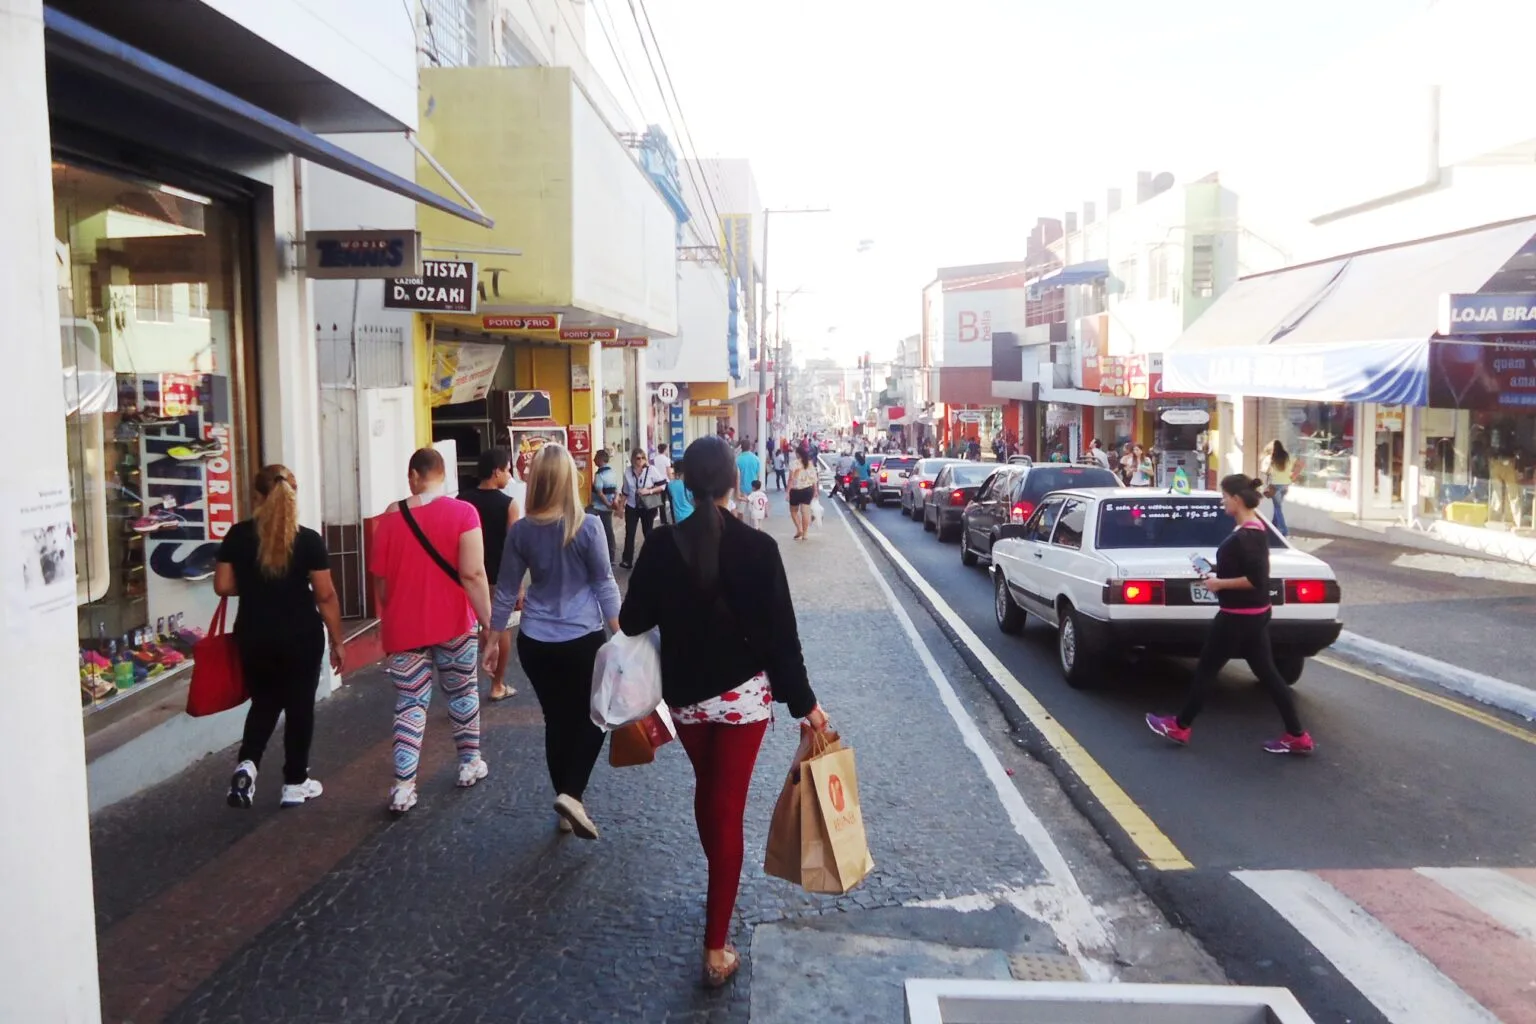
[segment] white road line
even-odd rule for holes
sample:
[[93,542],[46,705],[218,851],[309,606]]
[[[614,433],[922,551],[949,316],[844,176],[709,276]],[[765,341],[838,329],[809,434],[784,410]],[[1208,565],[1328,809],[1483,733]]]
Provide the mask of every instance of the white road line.
[[[1067,952],[1078,959],[1090,981],[1112,980],[1113,943],[1110,934],[1079,885],[1071,869],[1043,822],[1030,808],[959,699],[931,651],[857,535],[846,514],[839,510],[839,518],[928,674],[967,747],[975,754],[1018,835],[1024,840],[1042,866],[1055,891],[1050,898],[1037,899],[1029,909],[1045,919]],[[1037,887],[1033,892],[1042,897]]]
[[1434,868],[1422,867],[1415,870],[1475,907],[1514,933],[1529,941],[1536,941],[1536,888],[1499,870],[1478,868]]
[[1234,871],[1235,877],[1269,904],[1394,1024],[1498,1024],[1497,1019],[1413,948],[1359,906],[1323,880],[1305,871]]

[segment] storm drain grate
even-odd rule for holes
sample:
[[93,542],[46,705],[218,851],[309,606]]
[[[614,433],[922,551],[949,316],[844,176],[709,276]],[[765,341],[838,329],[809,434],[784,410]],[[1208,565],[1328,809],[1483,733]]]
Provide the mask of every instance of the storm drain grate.
[[1086,980],[1080,965],[1074,957],[1059,955],[1029,955],[1017,954],[1009,956],[1010,970],[1013,978],[1019,981],[1042,982],[1056,981],[1065,982],[1080,982]]

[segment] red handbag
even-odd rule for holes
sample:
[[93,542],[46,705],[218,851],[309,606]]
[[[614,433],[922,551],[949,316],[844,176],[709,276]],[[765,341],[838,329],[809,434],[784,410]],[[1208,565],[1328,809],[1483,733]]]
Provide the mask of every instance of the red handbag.
[[222,598],[205,637],[193,646],[194,665],[187,701],[187,714],[194,717],[213,715],[239,706],[248,699],[235,636],[225,630],[228,598]]

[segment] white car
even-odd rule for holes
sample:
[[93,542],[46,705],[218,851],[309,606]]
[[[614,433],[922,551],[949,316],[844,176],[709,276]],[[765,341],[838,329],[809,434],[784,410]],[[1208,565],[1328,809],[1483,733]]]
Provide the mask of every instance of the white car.
[[[1060,667],[1070,686],[1094,683],[1113,656],[1140,650],[1177,656],[1198,656],[1218,605],[1215,595],[1200,585],[1193,559],[1215,560],[1217,547],[1236,526],[1215,492],[1174,493],[1138,488],[1106,488],[1056,492],[1047,496],[1025,524],[1003,526],[993,549],[994,606],[999,629],[1016,635],[1030,614],[1057,628]],[[1307,659],[1331,645],[1340,634],[1340,590],[1334,573],[1324,561],[1294,548],[1266,523],[1270,546],[1272,619],[1270,631],[1277,666],[1287,683],[1296,683]]]
[[899,503],[902,514],[914,520],[920,520],[927,494],[939,472],[945,465],[962,460],[945,458],[926,458],[918,461],[910,470],[900,489],[899,496]]

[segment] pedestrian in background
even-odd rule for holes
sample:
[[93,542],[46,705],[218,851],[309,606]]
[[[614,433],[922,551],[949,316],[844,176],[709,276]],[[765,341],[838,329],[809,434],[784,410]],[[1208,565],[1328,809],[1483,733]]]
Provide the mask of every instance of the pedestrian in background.
[[641,532],[647,540],[651,534],[659,508],[662,504],[666,481],[651,467],[644,451],[636,447],[632,454],[630,467],[624,475],[622,490],[625,504],[625,536],[623,556],[620,566],[626,569],[632,569],[637,532]]
[[789,500],[792,520],[796,528],[795,539],[803,541],[811,528],[811,506],[819,486],[819,476],[809,447],[803,447],[798,454],[797,464],[791,474]]
[[1275,665],[1269,629],[1271,619],[1269,531],[1257,514],[1263,482],[1237,473],[1221,480],[1223,509],[1237,521],[1237,527],[1219,546],[1213,572],[1202,577],[1204,586],[1215,594],[1220,605],[1202,650],[1184,708],[1175,716],[1146,715],[1147,724],[1155,733],[1183,746],[1189,742],[1192,724],[1202,707],[1207,692],[1229,659],[1238,658],[1246,661],[1280,712],[1286,732],[1282,736],[1265,744],[1264,749],[1273,754],[1311,754],[1315,744],[1300,722],[1290,688]]
[[[493,447],[482,452],[477,461],[478,487],[460,491],[459,499],[474,506],[480,518],[484,551],[484,561],[489,587],[494,588],[498,581],[498,573],[508,528],[520,517],[519,504],[505,491],[513,478],[510,453],[506,449]],[[503,644],[488,698],[489,702],[498,702],[516,695],[516,689],[505,685],[505,671],[510,652],[510,636],[497,641]]]
[[1283,506],[1288,490],[1294,479],[1294,468],[1292,458],[1280,439],[1275,439],[1265,448],[1263,471],[1267,484],[1265,493],[1272,501],[1271,521],[1281,536],[1289,536]]
[[457,786],[470,788],[489,774],[480,750],[480,718],[476,676],[480,643],[490,624],[490,595],[479,512],[469,503],[444,495],[446,469],[441,454],[428,447],[414,452],[407,467],[410,497],[392,506],[381,519],[374,539],[371,569],[380,606],[385,668],[396,689],[393,755],[395,780],[388,806],[396,814],[404,814],[417,804],[417,778],[435,672],[446,694],[459,762]]
[[752,483],[752,492],[749,497],[748,502],[751,526],[756,530],[764,530],[769,508],[769,502],[767,494],[763,489],[762,481],[755,479]]
[[776,483],[776,489],[781,491],[786,489],[788,463],[789,455],[784,449],[777,449],[773,455],[773,465]]
[[[617,633],[620,598],[599,521],[583,513],[578,470],[568,451],[561,445],[545,445],[535,456],[528,474],[527,514],[509,530],[498,587],[493,600],[492,625],[497,634],[505,632],[518,601],[518,582],[529,573],[516,644],[519,661],[536,694],[545,720],[546,761],[562,829],[592,840],[599,833],[582,801],[605,735],[591,720],[590,695],[596,656],[605,641],[604,626]],[[497,648],[487,650],[487,668],[491,668]]]
[[694,507],[691,497],[686,488],[683,478],[685,467],[685,459],[680,458],[673,463],[673,478],[668,481],[667,488],[668,501],[674,511],[674,525],[681,523],[694,513]]
[[244,681],[251,698],[227,801],[230,807],[251,807],[259,766],[280,714],[285,717],[285,758],[281,805],[288,808],[321,796],[324,787],[307,773],[314,723],[314,707],[328,632],[332,667],[338,674],[343,668],[344,648],[339,601],[333,583],[326,545],[317,531],[299,525],[295,477],[286,466],[270,465],[257,472],[252,486],[256,502],[253,517],[233,525],[218,550],[214,588],[219,597],[239,597],[234,633]]
[[[659,479],[665,483],[671,479],[672,474],[671,470],[672,462],[666,451],[665,446],[652,448],[649,459],[653,471]],[[658,521],[664,524],[672,522],[670,503],[667,499],[667,492],[664,488],[661,493],[662,501],[658,508]]]
[[618,473],[609,465],[610,455],[606,449],[601,449],[594,454],[594,468],[588,512],[599,519],[607,542],[610,564],[617,560],[617,551],[613,520],[615,510],[621,506],[621,483]]
[[787,577],[777,545],[769,535],[753,530],[730,516],[725,507],[741,481],[729,447],[717,439],[700,438],[685,453],[685,482],[694,499],[697,512],[678,527],[659,530],[637,563],[619,618],[624,633],[637,637],[652,628],[660,629],[663,692],[696,775],[694,814],[709,868],[704,945],[704,979],[711,988],[727,984],[741,964],[728,939],[744,858],[743,818],[750,780],[774,700],[783,701],[806,728],[824,732],[830,727],[808,681]]
[[736,490],[736,497],[738,516],[745,520],[748,513],[747,503],[752,492],[752,484],[761,478],[763,469],[761,460],[749,444],[745,443],[735,460],[738,474],[738,482]]

